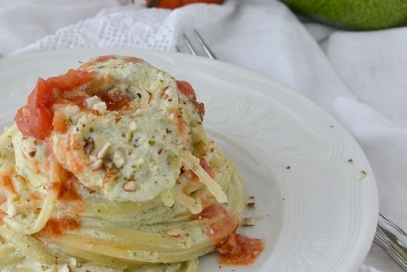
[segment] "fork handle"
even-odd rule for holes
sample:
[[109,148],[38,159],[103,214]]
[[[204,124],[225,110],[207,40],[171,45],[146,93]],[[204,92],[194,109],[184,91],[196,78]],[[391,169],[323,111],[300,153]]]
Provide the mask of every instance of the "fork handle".
[[404,243],[406,236],[405,232],[393,223],[383,216],[384,215],[379,214],[379,219],[374,239],[375,243],[384,249],[400,266],[402,268],[407,272],[407,250]]

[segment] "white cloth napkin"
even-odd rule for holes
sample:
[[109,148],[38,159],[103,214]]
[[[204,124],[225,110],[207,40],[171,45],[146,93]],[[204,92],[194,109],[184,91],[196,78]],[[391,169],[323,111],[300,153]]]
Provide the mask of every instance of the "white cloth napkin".
[[[407,175],[407,167],[403,167],[407,160],[407,107],[403,106],[407,98],[407,80],[404,74],[407,63],[407,51],[405,47],[407,36],[407,28],[368,32],[357,32],[341,31],[310,22],[301,21],[280,2],[267,0],[228,0],[222,6],[201,4],[189,5],[173,11],[145,8],[143,0],[136,0],[134,5],[125,0],[94,0],[90,1],[66,0],[56,3],[51,0],[0,0],[0,51],[7,56],[37,51],[83,47],[96,47],[117,46],[175,51],[177,45],[182,47],[179,35],[196,27],[220,60],[249,69],[269,77],[290,87],[314,101],[337,118],[351,132],[361,145],[372,165],[379,189],[380,211],[390,219],[407,228],[406,198],[407,184],[404,179]],[[399,272],[403,271],[383,251],[374,244],[359,272]]]

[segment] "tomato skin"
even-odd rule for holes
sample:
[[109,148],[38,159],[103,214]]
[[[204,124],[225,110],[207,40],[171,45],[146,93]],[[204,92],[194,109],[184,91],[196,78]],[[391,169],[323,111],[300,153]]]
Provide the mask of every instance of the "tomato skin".
[[223,0],[146,0],[147,6],[149,7],[153,7],[171,9],[175,9],[181,7],[185,5],[196,3],[220,4],[221,4],[225,1]]

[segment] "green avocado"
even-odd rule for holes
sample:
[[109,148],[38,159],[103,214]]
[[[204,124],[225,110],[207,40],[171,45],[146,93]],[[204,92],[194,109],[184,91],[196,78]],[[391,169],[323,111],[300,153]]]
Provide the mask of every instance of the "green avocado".
[[339,28],[353,30],[377,30],[403,26],[407,24],[407,0],[280,0],[293,10],[293,11],[322,23]]

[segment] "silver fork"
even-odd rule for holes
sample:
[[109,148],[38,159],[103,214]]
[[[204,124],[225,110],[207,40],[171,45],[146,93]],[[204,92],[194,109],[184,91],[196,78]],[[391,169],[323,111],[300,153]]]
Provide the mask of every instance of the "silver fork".
[[379,213],[378,223],[374,239],[375,243],[384,249],[399,265],[403,270],[407,271],[407,235],[404,230],[399,227],[395,224]]
[[[193,29],[193,35],[195,38],[199,46],[200,46],[204,53],[206,57],[208,57],[210,59],[217,59],[215,55],[210,49],[207,45],[205,41],[204,41],[199,33],[196,29]],[[192,42],[191,41],[185,33],[183,33],[182,37],[187,49],[191,55],[197,56],[199,55],[197,51],[194,47]],[[178,48],[177,49],[178,51],[182,51]]]

